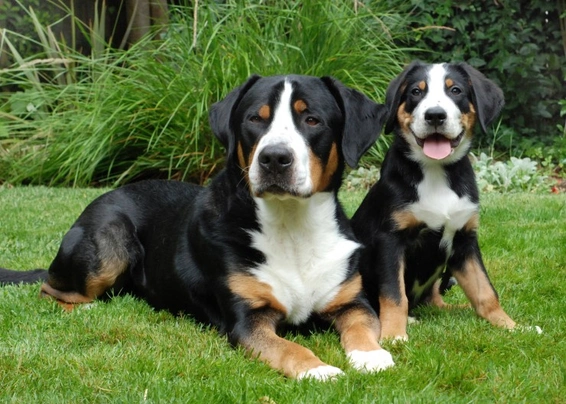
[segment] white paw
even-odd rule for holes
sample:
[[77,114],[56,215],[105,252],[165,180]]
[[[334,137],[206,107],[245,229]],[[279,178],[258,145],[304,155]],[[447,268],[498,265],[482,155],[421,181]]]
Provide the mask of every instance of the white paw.
[[322,365],[315,368],[310,369],[306,371],[299,373],[296,378],[299,380],[306,378],[323,381],[328,381],[335,380],[336,378],[344,373],[342,370],[336,367],[328,365]]
[[355,350],[348,353],[347,356],[352,366],[356,369],[363,372],[379,372],[395,365],[390,353],[382,348],[377,350],[369,351],[363,351]]
[[510,331],[525,331],[527,332],[534,331],[538,334],[542,334],[543,332],[542,328],[538,326],[531,326],[517,325]]
[[408,318],[407,323],[410,324],[416,324],[420,323],[420,322],[416,317],[408,316]]

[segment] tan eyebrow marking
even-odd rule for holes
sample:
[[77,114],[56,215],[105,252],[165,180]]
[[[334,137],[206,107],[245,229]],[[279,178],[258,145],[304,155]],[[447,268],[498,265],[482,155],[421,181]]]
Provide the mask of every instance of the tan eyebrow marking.
[[269,119],[271,114],[271,110],[269,105],[264,105],[260,108],[258,113],[261,118],[265,120]]
[[293,107],[295,111],[299,114],[300,114],[303,112],[308,108],[306,103],[302,99],[298,99],[298,100],[294,102]]

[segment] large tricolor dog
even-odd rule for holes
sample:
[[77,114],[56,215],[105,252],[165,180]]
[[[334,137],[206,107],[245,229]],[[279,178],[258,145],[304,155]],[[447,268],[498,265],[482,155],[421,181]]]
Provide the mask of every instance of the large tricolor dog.
[[418,304],[425,303],[445,307],[441,294],[451,276],[457,280],[478,315],[495,325],[512,329],[516,324],[500,306],[497,294],[490,281],[483,263],[477,238],[479,219],[479,196],[474,174],[468,156],[475,123],[478,122],[483,130],[498,116],[504,104],[503,94],[498,86],[466,63],[442,64],[425,64],[414,61],[389,86],[386,95],[386,104],[390,111],[384,131],[396,133],[395,139],[383,163],[380,180],[374,185],[353,217],[352,222],[355,233],[366,246],[361,271],[370,302],[379,314],[381,322],[381,338],[407,339],[408,312]]
[[379,320],[363,294],[361,278],[357,270],[360,247],[336,198],[345,163],[353,166],[377,137],[385,120],[385,108],[330,77],[290,76],[264,77],[254,76],[211,108],[210,116],[211,128],[227,150],[226,168],[205,188],[180,182],[150,181],[131,184],[103,195],[89,205],[64,237],[58,253],[48,271],[0,271],[0,283],[45,281],[40,291],[66,305],[89,302],[110,292],[128,291],[144,299],[156,308],[187,313],[218,328],[233,344],[238,345],[289,377],[327,379],[342,373],[340,369],[323,363],[311,350],[277,336],[277,326],[283,323],[300,324],[315,316],[334,323],[351,364],[359,370],[377,371],[393,365],[391,355],[379,346]]

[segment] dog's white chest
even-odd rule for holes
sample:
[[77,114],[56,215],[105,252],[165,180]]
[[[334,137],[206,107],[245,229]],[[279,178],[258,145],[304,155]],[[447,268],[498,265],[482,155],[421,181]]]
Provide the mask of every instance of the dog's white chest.
[[466,196],[460,197],[450,188],[443,168],[439,166],[435,166],[426,168],[424,177],[417,189],[419,200],[410,207],[411,212],[415,215],[416,218],[424,222],[430,228],[436,230],[444,229],[441,243],[446,249],[448,257],[451,253],[453,237],[458,230],[464,227],[467,222],[477,213],[478,205],[474,203]]
[[304,200],[268,201],[258,198],[258,216],[262,230],[252,232],[252,245],[265,255],[266,261],[252,271],[256,278],[272,287],[272,293],[287,310],[287,322],[298,324],[306,320],[312,313],[321,311],[336,295],[347,274],[350,257],[360,244],[346,238],[340,233],[335,218],[335,199],[331,193],[320,193]]

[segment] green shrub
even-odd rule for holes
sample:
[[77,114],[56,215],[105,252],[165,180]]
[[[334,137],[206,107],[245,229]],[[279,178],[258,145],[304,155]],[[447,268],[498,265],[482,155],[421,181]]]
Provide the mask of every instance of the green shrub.
[[[117,184],[144,177],[170,177],[203,181],[218,167],[223,152],[210,133],[207,117],[209,107],[254,72],[264,75],[292,73],[315,75],[331,75],[381,101],[388,83],[401,69],[404,53],[391,43],[406,31],[402,18],[390,12],[382,2],[374,1],[355,8],[353,2],[281,1],[275,7],[260,3],[245,5],[233,0],[221,4],[211,2],[198,8],[195,22],[192,9],[180,7],[173,10],[166,34],[158,41],[145,40],[125,52],[106,49],[88,57],[53,43],[45,31],[47,47],[58,52],[59,58],[46,59],[44,54],[28,60],[20,60],[0,77],[0,85],[17,85],[21,92],[4,94],[4,102],[0,109],[0,181],[58,185]],[[5,36],[9,41],[10,31]]]

